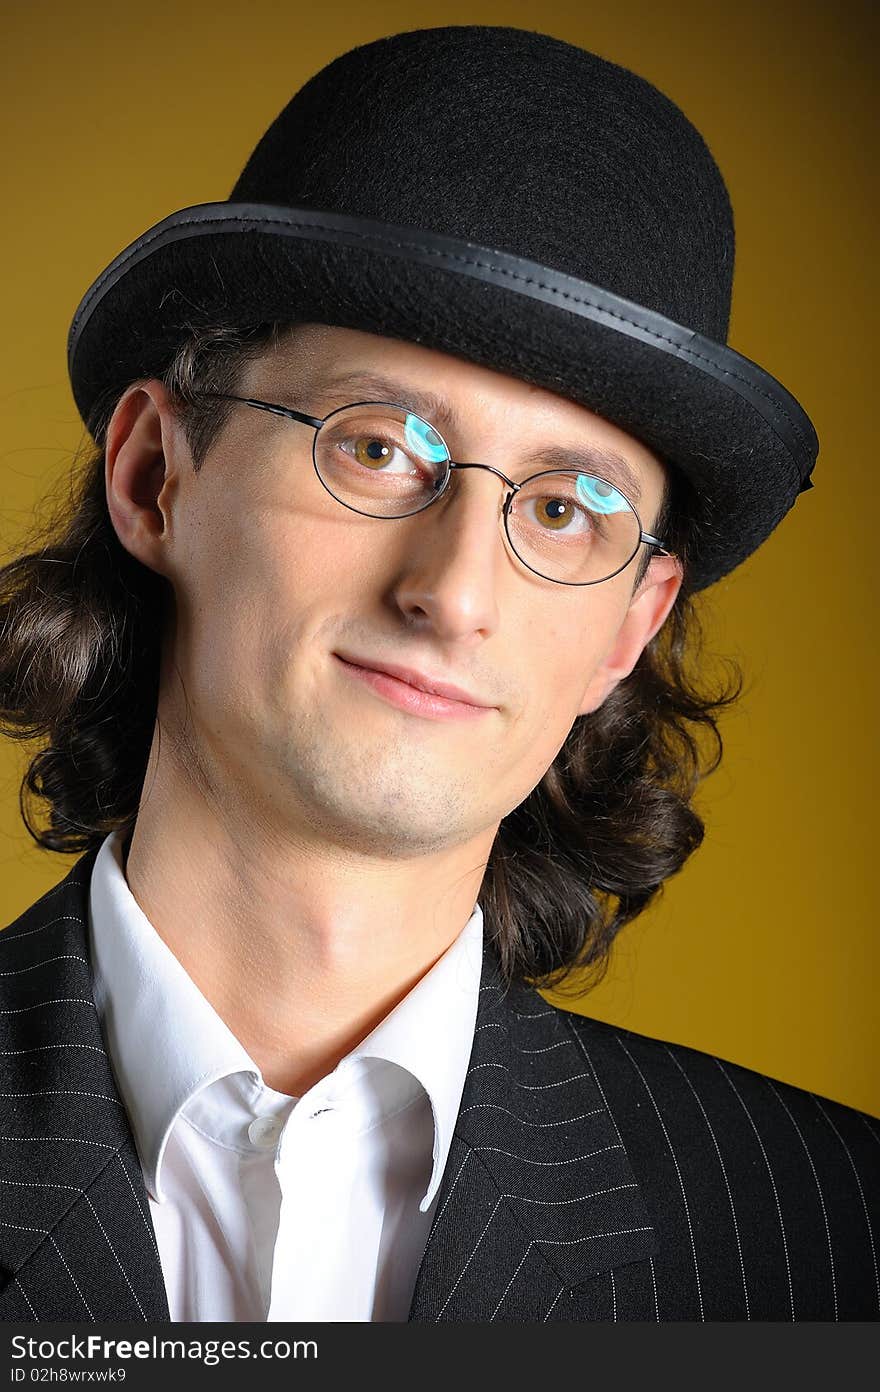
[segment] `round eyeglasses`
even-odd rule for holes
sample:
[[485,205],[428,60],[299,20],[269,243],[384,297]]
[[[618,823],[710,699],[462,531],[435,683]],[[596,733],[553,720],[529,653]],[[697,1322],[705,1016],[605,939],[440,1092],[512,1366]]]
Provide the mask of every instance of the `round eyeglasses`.
[[498,475],[509,488],[502,510],[507,541],[519,561],[535,574],[560,585],[592,585],[614,577],[632,561],[643,543],[668,556],[664,541],[645,532],[633,505],[613,483],[599,476],[572,469],[538,472],[517,484],[491,465],[455,462],[441,434],[431,424],[402,405],[384,402],[358,402],[338,408],[322,419],[276,403],[219,392],[203,391],[194,395],[238,402],[309,426],[315,431],[312,452],[315,471],[323,487],[341,504],[364,516],[395,520],[423,511],[445,493],[454,469],[483,468]]

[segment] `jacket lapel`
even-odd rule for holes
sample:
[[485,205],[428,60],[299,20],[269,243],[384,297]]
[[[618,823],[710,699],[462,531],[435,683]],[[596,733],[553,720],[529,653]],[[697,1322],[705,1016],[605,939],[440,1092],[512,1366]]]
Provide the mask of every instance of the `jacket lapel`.
[[93,999],[87,923],[88,885],[96,851],[79,858],[67,877],[0,934],[0,1107],[2,1142],[0,1170],[0,1321],[169,1320],[168,1308],[145,1186],[125,1110],[117,1091]]
[[646,1258],[657,1250],[655,1235],[642,1194],[619,1133],[568,1018],[526,985],[503,989],[495,954],[486,942],[474,1042],[456,1128],[410,1310],[409,1321],[543,1321],[563,1293],[614,1267]]

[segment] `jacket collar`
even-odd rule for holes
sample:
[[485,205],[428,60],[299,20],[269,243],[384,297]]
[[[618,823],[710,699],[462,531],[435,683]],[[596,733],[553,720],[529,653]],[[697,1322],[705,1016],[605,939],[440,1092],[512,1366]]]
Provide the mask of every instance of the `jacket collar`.
[[[616,1266],[645,1258],[656,1250],[655,1235],[626,1150],[570,1018],[524,984],[505,988],[487,929],[473,1046],[453,1138],[408,1319],[491,1319],[510,1278],[510,1261],[534,1261],[547,1288],[573,1288]],[[109,1246],[141,1249],[133,1307],[101,1306],[91,1224],[89,1250],[64,1252],[94,1318],[168,1320],[168,1306],[149,1216],[147,1196],[128,1119],[116,1086],[94,1004],[87,918],[89,880],[97,851],[81,856],[65,879],[0,935],[3,1052],[0,1056],[2,1092],[17,1097],[4,1130],[21,1140],[5,1145],[0,1175],[5,1207],[13,1217],[0,1230],[0,1270],[25,1286],[38,1277],[50,1233],[63,1221],[76,1243],[76,1210],[85,1203],[92,1209],[126,1183],[139,1207],[119,1208]],[[21,1304],[0,1289],[0,1318]],[[28,1191],[38,1171],[41,1187]],[[82,1319],[82,1312],[53,1317]],[[145,1225],[151,1246],[143,1246]]]
[[0,1076],[5,1100],[0,1185],[4,1218],[0,1226],[0,1269],[8,1282],[0,1292],[0,1319],[65,1320],[169,1320],[167,1301],[143,1182],[127,1118],[115,1081],[93,998],[87,912],[89,880],[96,853],[91,851],[77,861],[65,879],[0,934],[0,1021]]
[[[535,989],[522,985],[504,986],[487,933],[474,1043],[451,1152],[410,1310],[410,1320],[489,1320],[495,1318],[508,1288],[521,1272],[535,1291],[571,1289],[615,1267],[643,1259],[657,1251],[655,1232],[624,1144],[598,1084],[582,1039],[567,1013],[547,1003]],[[530,1320],[545,1318],[546,1306],[518,1316]]]

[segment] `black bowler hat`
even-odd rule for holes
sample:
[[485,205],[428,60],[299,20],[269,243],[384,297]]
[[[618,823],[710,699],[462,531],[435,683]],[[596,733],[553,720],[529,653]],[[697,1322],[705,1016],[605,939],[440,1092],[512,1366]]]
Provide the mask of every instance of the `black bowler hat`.
[[227,201],[187,207],[166,217],[121,252],[93,283],[76,310],[69,336],[69,370],[77,407],[98,443],[111,407],[130,381],[162,373],[191,325],[211,322],[318,321],[416,342],[510,374],[584,405],[636,437],[692,482],[698,502],[689,584],[700,590],[730,571],[760,545],[810,483],[819,442],[809,417],[777,379],[726,345],[734,260],[734,229],[727,187],[702,137],[673,103],[640,76],[559,39],[518,28],[468,25],[413,30],[361,45],[334,60],[303,85],[261,138]]

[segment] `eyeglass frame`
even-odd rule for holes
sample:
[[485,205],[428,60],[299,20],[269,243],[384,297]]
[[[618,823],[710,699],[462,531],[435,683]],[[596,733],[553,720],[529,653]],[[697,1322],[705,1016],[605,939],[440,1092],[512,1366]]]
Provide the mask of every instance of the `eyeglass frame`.
[[[617,485],[599,475],[589,476],[609,485],[623,497],[633,513],[639,528],[639,539],[631,556],[612,573],[597,580],[578,582],[559,580],[537,571],[519,555],[509,533],[508,519],[511,502],[523,486],[542,476],[561,473],[583,473],[583,470],[552,469],[539,471],[518,483],[510,479],[495,467],[484,463],[453,461],[443,434],[434,425],[402,403],[379,401],[357,401],[335,408],[322,419],[283,405],[221,392],[201,390],[191,393],[194,397],[220,399],[242,403],[309,426],[315,430],[312,448],[313,465],[319,481],[333,499],[357,514],[379,520],[401,520],[425,510],[447,492],[454,469],[478,468],[486,470],[501,478],[509,489],[503,505],[504,534],[516,559],[531,572],[552,583],[575,587],[585,587],[610,580],[627,568],[637,556],[641,545],[650,545],[661,555],[672,557],[674,553],[668,550],[664,541],[644,531],[639,514],[634,504]],[[422,505],[410,513],[388,517],[364,512],[345,503],[334,494],[321,476],[316,457],[318,432],[334,416],[355,406],[391,406],[415,417],[429,427],[442,442],[447,454],[447,473],[442,487]]]

